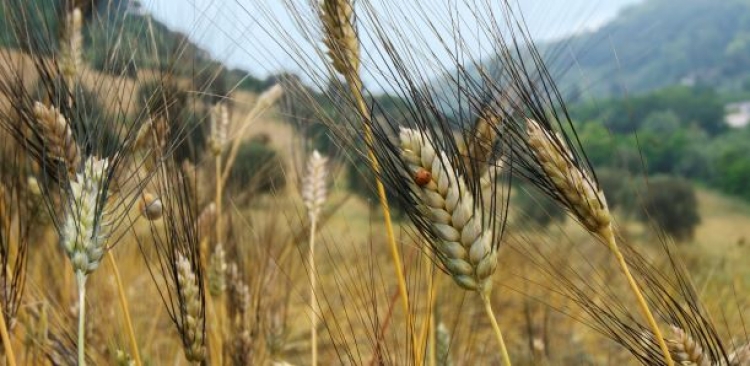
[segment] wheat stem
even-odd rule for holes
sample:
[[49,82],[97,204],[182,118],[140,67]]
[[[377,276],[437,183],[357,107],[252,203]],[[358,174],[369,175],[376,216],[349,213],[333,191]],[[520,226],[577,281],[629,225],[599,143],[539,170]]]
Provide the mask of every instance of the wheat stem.
[[395,269],[399,292],[413,348],[415,364],[422,365],[420,354],[417,350],[417,340],[413,330],[413,320],[410,314],[409,299],[399,251],[397,246],[388,202],[383,183],[379,175],[380,171],[379,163],[372,148],[374,140],[370,125],[371,117],[362,93],[362,82],[360,76],[359,42],[353,22],[354,9],[350,0],[324,0],[321,4],[321,20],[323,24],[325,36],[323,40],[328,48],[328,54],[333,68],[344,77],[352,92],[358,110],[363,121],[364,136],[368,149],[368,157],[371,168],[375,173],[378,196],[383,213],[390,252]]
[[617,244],[611,225],[601,231],[602,238],[606,243],[611,251],[615,256],[619,266],[626,279],[631,290],[636,298],[640,310],[647,321],[664,356],[666,362],[668,366],[674,366],[674,362],[668,346],[660,329],[637,283],[630,272],[629,267],[624,257]]
[[86,283],[87,275],[82,271],[76,271],[76,277],[78,289],[79,300],[78,305],[79,309],[78,320],[78,341],[77,345],[78,353],[78,366],[85,366],[85,313]]
[[14,352],[13,353],[10,337],[4,315],[2,311],[2,307],[0,305],[0,335],[5,353],[6,361],[9,366],[16,366],[16,362]]
[[311,361],[311,366],[316,366],[318,357],[317,340],[317,321],[318,307],[316,293],[317,282],[316,271],[316,267],[314,255],[315,249],[315,234],[317,223],[317,218],[312,218],[310,230],[309,247],[309,260],[308,258],[310,269],[310,287],[311,325],[311,346],[312,350]]
[[[216,211],[216,237],[217,243],[221,243],[223,239],[222,214],[222,192],[223,190],[221,178],[222,166],[222,161],[221,154],[217,154],[215,159],[216,161],[216,195],[215,199]],[[216,327],[211,332],[213,335],[216,347],[215,352],[218,358],[218,364],[223,366],[223,341],[221,331],[221,318],[219,313],[215,311],[214,315],[217,322]]]
[[[388,200],[386,195],[384,186],[379,175],[380,169],[379,163],[371,147],[374,140],[372,131],[368,122],[371,118],[370,114],[363,97],[361,93],[361,83],[358,76],[354,75],[347,76],[347,81],[352,87],[360,114],[362,114],[364,122],[364,133],[366,142],[368,146],[368,156],[372,169],[375,173],[377,190],[380,203],[383,214],[390,253],[395,269],[398,287],[404,313],[407,320],[407,326],[411,332],[413,325],[413,320],[410,313],[409,295],[408,295],[401,257],[395,238]],[[418,348],[417,340],[412,331],[411,337],[416,364],[421,366],[422,362]]]
[[263,113],[273,106],[276,101],[280,98],[283,93],[283,89],[279,85],[275,85],[261,95],[253,108],[242,122],[238,131],[232,135],[232,145],[227,156],[226,163],[223,172],[218,176],[222,177],[220,181],[222,186],[226,185],[230,173],[238,154],[240,145],[247,130],[254,120],[255,120]]
[[485,311],[490,320],[496,337],[500,347],[501,357],[502,355],[503,363],[507,366],[511,366],[511,362],[502,334],[501,330],[498,324],[491,305],[491,302],[487,293],[480,291],[478,291],[484,305]]
[[112,268],[118,291],[118,296],[125,320],[126,329],[130,342],[132,355],[134,359],[136,366],[141,366],[142,364],[132,322],[127,300],[117,264],[111,251],[107,251],[107,258]]

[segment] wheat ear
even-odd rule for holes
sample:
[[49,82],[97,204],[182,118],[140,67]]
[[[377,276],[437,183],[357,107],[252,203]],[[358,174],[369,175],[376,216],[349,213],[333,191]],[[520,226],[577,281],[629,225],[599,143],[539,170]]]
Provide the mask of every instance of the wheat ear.
[[230,354],[235,365],[246,365],[252,363],[251,357],[252,353],[252,335],[246,325],[247,317],[250,307],[250,289],[240,276],[240,272],[236,264],[233,263],[228,266],[227,274],[228,282],[227,290],[232,308],[234,335],[233,350]]
[[[463,176],[457,175],[449,158],[444,152],[438,152],[433,144],[417,130],[402,128],[399,135],[401,150],[401,158],[408,167],[407,183],[414,194],[418,210],[420,210],[434,237],[433,250],[446,271],[461,288],[477,292],[482,300],[499,344],[503,361],[507,365],[511,364],[505,343],[491,306],[489,295],[492,284],[491,277],[494,273],[497,265],[497,254],[496,247],[492,245],[493,231],[485,228],[484,216],[467,185]],[[429,178],[417,181],[416,176]]]
[[586,172],[573,163],[573,154],[560,136],[543,129],[537,122],[528,118],[526,122],[529,146],[545,174],[552,183],[558,196],[584,227],[603,241],[615,256],[622,271],[638,303],[640,309],[654,334],[668,366],[674,366],[674,362],[666,342],[646,301],[638,285],[632,275],[622,253],[618,247],[612,226],[612,220],[610,212],[607,206],[605,196],[596,183]]
[[225,102],[221,101],[213,106],[210,114],[211,130],[209,138],[209,143],[213,154],[216,156],[220,155],[226,143],[229,125],[229,110]]
[[307,175],[303,178],[302,192],[302,196],[304,203],[307,208],[310,222],[309,247],[308,261],[310,268],[310,303],[311,309],[310,313],[311,327],[311,365],[317,365],[318,356],[317,345],[317,328],[318,306],[316,293],[317,281],[317,275],[315,261],[315,238],[318,219],[327,195],[326,182],[327,171],[326,166],[327,158],[323,156],[316,150],[310,156],[307,166]]
[[99,266],[105,250],[104,243],[108,235],[109,225],[106,221],[106,216],[103,208],[98,206],[107,200],[103,182],[109,165],[108,159],[98,159],[90,156],[86,161],[82,173],[78,173],[69,181],[68,199],[64,214],[65,215],[60,234],[60,243],[71,261],[77,282],[79,293],[78,356],[79,365],[85,365],[85,289],[87,276]]
[[51,158],[62,161],[65,164],[68,171],[73,174],[77,168],[80,162],[80,154],[78,145],[75,140],[69,123],[59,110],[52,106],[48,107],[41,103],[35,102],[33,109],[33,113],[47,152]]
[[206,353],[204,343],[204,316],[201,305],[199,284],[190,261],[180,253],[176,253],[177,278],[178,282],[181,308],[180,327],[182,329],[184,350],[187,360],[193,362],[200,362],[204,360]]
[[440,366],[452,366],[452,361],[450,355],[451,336],[446,326],[442,322],[437,326],[436,333],[436,344],[435,349],[437,365]]
[[208,269],[208,277],[209,291],[213,297],[219,297],[226,290],[226,277],[227,269],[226,256],[222,243],[217,243],[209,260]]
[[673,337],[666,340],[674,361],[679,365],[700,366],[711,366],[708,356],[704,354],[702,347],[686,332],[682,329],[673,326],[672,328]]
[[[320,16],[324,30],[324,42],[327,46],[333,68],[345,78],[353,94],[359,112],[363,120],[363,125],[365,141],[368,147],[368,157],[371,169],[375,172],[377,192],[383,214],[391,257],[395,268],[397,284],[408,329],[413,329],[413,320],[410,314],[409,298],[399,250],[395,238],[389,205],[384,186],[380,177],[380,165],[372,148],[374,140],[372,129],[370,125],[371,115],[363,96],[362,83],[360,76],[360,63],[359,42],[353,22],[354,10],[351,0],[322,0]],[[416,336],[411,332],[411,338],[415,363],[422,364],[421,355],[418,348]]]
[[[728,366],[746,366],[750,365],[750,342],[733,350],[728,357]],[[724,366],[725,364],[723,361],[720,366]]]
[[80,8],[76,7],[66,14],[64,20],[64,24],[60,41],[60,60],[59,62],[60,72],[71,91],[74,85],[75,79],[79,72],[83,64],[83,59],[82,55],[83,49],[83,37],[82,33],[83,21],[83,17]]

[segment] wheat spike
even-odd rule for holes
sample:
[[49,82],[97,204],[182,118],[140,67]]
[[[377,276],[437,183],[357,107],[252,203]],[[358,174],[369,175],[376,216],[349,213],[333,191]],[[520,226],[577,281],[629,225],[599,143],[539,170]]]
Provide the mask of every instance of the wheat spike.
[[217,297],[226,289],[226,281],[227,265],[225,252],[221,243],[218,243],[215,247],[210,259],[209,258],[208,273],[208,277],[209,291],[212,296]]
[[69,123],[59,110],[52,106],[48,107],[41,103],[35,102],[33,109],[33,114],[36,120],[42,138],[49,156],[65,163],[69,171],[73,173],[79,165],[81,159],[78,145],[75,140]]
[[572,165],[573,157],[571,152],[563,140],[558,134],[554,135],[547,131],[542,129],[536,121],[527,118],[528,142],[544,172],[552,182],[561,196],[578,219],[590,232],[602,235],[603,231],[609,229],[611,222],[611,217],[604,194],[586,172]]
[[196,362],[202,362],[205,358],[206,352],[204,342],[204,315],[202,303],[200,297],[200,291],[198,283],[190,261],[180,253],[176,253],[176,258],[177,276],[181,308],[180,327],[182,333],[184,349],[186,357],[189,361]]
[[83,20],[81,9],[76,7],[66,14],[60,42],[60,60],[59,65],[61,73],[69,87],[72,87],[76,76],[78,75],[83,64],[83,59],[82,55],[83,47],[83,36],[82,34]]
[[216,220],[217,212],[215,203],[211,201],[201,212],[197,218],[195,222],[197,232],[199,236],[200,241],[204,240],[212,231],[212,228]]
[[403,161],[408,165],[411,174],[416,175],[429,176],[429,180],[421,181],[419,185],[413,177],[408,177],[410,186],[418,200],[418,207],[432,227],[432,231],[437,238],[434,248],[445,269],[459,286],[469,290],[488,292],[491,287],[491,276],[497,267],[496,251],[491,244],[493,237],[491,231],[484,228],[482,211],[475,206],[474,198],[462,176],[457,176],[450,159],[443,152],[437,152],[431,142],[415,130],[402,128],[400,134]]
[[99,207],[100,202],[104,202],[103,195],[105,195],[103,181],[106,177],[109,164],[108,159],[98,159],[90,156],[85,162],[83,172],[78,174],[70,183],[68,202],[65,213],[65,219],[60,234],[60,242],[70,259],[75,271],[85,275],[94,271],[99,265],[105,249],[105,241],[108,235],[108,225],[103,208]]
[[247,323],[247,315],[250,308],[250,292],[248,287],[242,279],[237,264],[233,263],[229,265],[227,273],[228,283],[227,289],[229,297],[231,308],[234,312],[233,316],[234,318],[234,336],[232,358],[235,365],[246,365],[252,363],[252,336]]
[[276,103],[283,95],[284,89],[281,84],[276,84],[264,91],[258,98],[254,109],[261,110],[266,109],[270,107]]
[[452,366],[452,361],[450,355],[451,336],[446,326],[441,322],[438,326],[436,330],[436,364],[440,366]]
[[353,22],[353,6],[349,0],[323,0],[321,6],[321,16],[325,33],[324,42],[328,50],[328,54],[335,70],[345,76],[351,70],[359,70],[359,44]]
[[750,343],[744,345],[737,348],[730,353],[728,357],[728,364],[724,361],[720,362],[720,366],[750,366]]
[[673,338],[666,340],[670,351],[675,362],[680,365],[691,366],[711,366],[708,356],[704,354],[702,347],[685,331],[677,327],[671,327],[673,334]]
[[473,178],[485,179],[488,169],[494,166],[493,160],[497,160],[493,155],[495,146],[499,137],[497,130],[502,121],[499,115],[490,108],[485,108],[477,119],[474,125],[469,138],[466,156],[466,165],[470,170],[470,176]]
[[227,141],[227,137],[230,119],[229,118],[229,109],[225,102],[221,101],[213,106],[210,114],[211,130],[209,141],[211,147],[212,153],[216,156],[220,155]]
[[304,203],[308,210],[308,214],[311,220],[315,220],[319,215],[324,202],[325,202],[327,194],[326,181],[327,171],[326,167],[327,159],[316,150],[310,156],[307,166],[307,175],[303,178],[302,191],[302,196]]

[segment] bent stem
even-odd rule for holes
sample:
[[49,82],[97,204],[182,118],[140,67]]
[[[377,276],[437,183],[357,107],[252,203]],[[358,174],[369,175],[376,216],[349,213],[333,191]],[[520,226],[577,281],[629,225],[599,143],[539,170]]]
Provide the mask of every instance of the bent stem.
[[625,276],[632,292],[635,296],[639,307],[642,313],[645,317],[663,354],[665,360],[668,366],[673,366],[675,365],[668,347],[665,340],[647,303],[637,283],[630,273],[629,267],[624,257],[617,244],[611,225],[603,230],[601,234],[606,243],[615,256],[622,272]]
[[310,316],[311,320],[311,346],[312,350],[311,361],[311,366],[316,366],[317,364],[318,353],[317,346],[317,314],[318,312],[316,294],[317,279],[316,278],[316,268],[314,255],[315,241],[315,235],[317,220],[318,219],[314,218],[311,221],[309,245],[309,258],[308,258],[310,269],[310,287],[311,295],[310,300],[311,312]]
[[141,366],[142,364],[131,318],[127,300],[117,264],[111,251],[107,251],[106,256],[110,265],[111,265],[115,279],[118,291],[118,297],[122,309],[129,340],[131,346],[131,350],[136,366]]
[[415,364],[422,365],[421,355],[414,332],[414,324],[410,312],[409,300],[404,273],[399,250],[396,243],[388,201],[382,181],[379,175],[380,171],[380,166],[372,148],[374,140],[372,131],[369,123],[371,117],[362,94],[362,83],[357,74],[353,72],[349,72],[345,76],[348,84],[350,85],[356,101],[359,112],[363,118],[364,135],[368,150],[368,157],[371,167],[375,174],[377,191],[384,218],[390,253],[394,264],[399,291],[410,337],[412,342]]
[[511,366],[511,362],[502,334],[501,330],[498,324],[492,308],[490,300],[488,294],[481,291],[479,291],[480,298],[482,299],[486,313],[490,320],[498,342],[500,347],[501,354],[503,361],[504,365]]
[[6,322],[5,321],[5,317],[2,311],[2,307],[0,307],[0,336],[2,340],[3,347],[5,351],[6,360],[9,366],[16,366],[16,362],[14,352],[13,354],[12,346]]
[[79,309],[78,330],[78,341],[77,345],[78,351],[78,366],[85,366],[85,311],[86,283],[87,275],[81,271],[76,271],[76,278],[78,287],[79,301],[78,305]]

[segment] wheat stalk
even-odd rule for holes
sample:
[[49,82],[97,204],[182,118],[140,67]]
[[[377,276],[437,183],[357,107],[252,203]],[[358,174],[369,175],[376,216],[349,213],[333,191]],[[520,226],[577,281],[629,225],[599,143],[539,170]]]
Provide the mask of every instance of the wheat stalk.
[[[375,174],[377,191],[383,215],[391,258],[394,265],[399,292],[408,329],[413,329],[413,320],[410,314],[409,300],[403,268],[398,247],[396,243],[388,200],[382,180],[379,175],[381,167],[372,148],[374,140],[371,125],[371,116],[362,93],[362,83],[360,75],[360,61],[359,42],[353,22],[354,9],[350,0],[323,0],[321,4],[320,18],[323,24],[324,35],[323,42],[326,44],[333,68],[345,78],[353,94],[359,112],[363,120],[364,138],[368,148],[368,157],[370,166]],[[411,338],[415,364],[422,364],[421,355],[418,348],[416,336],[412,333]]]
[[109,163],[108,159],[98,159],[94,157],[89,157],[84,164],[83,172],[77,174],[69,183],[67,203],[64,214],[64,219],[60,233],[60,243],[70,259],[77,281],[79,294],[78,357],[79,365],[85,365],[85,295],[86,279],[89,274],[98,268],[105,250],[104,243],[108,235],[109,223],[106,222],[102,203],[106,201],[106,191],[103,182],[106,176]]
[[307,175],[303,178],[302,193],[303,202],[307,208],[310,221],[309,248],[308,260],[310,267],[310,303],[311,309],[310,313],[311,325],[311,363],[313,366],[317,365],[318,354],[317,349],[317,328],[318,306],[316,293],[317,281],[317,275],[315,261],[315,237],[318,219],[327,195],[326,180],[327,171],[326,166],[327,158],[323,156],[316,150],[310,156],[307,166]]
[[429,227],[430,234],[433,238],[433,250],[447,272],[459,286],[467,290],[475,291],[480,295],[498,341],[503,361],[507,365],[511,364],[504,340],[490,303],[489,295],[492,284],[491,277],[497,267],[497,255],[496,246],[492,245],[494,233],[485,227],[484,216],[467,185],[463,176],[458,175],[445,152],[438,152],[433,144],[417,130],[402,128],[399,135],[401,151],[401,158],[408,168],[407,183],[414,195],[417,207]]
[[175,253],[176,258],[177,281],[179,290],[181,315],[180,318],[180,327],[182,331],[185,356],[190,362],[200,362],[204,360],[206,353],[204,343],[204,318],[203,308],[201,305],[199,283],[193,270],[191,262],[186,257],[179,253]]
[[669,366],[674,366],[674,361],[660,329],[638,285],[632,276],[628,266],[617,244],[612,226],[612,218],[603,193],[594,180],[583,170],[575,164],[572,152],[559,134],[554,134],[542,128],[539,123],[531,119],[526,119],[528,144],[533,154],[546,176],[551,182],[557,196],[575,216],[584,227],[603,241],[615,256],[632,292],[636,298],[639,307],[650,327],[663,354],[665,360]]
[[47,152],[51,158],[59,160],[66,164],[68,170],[72,175],[79,165],[81,158],[78,145],[75,140],[70,126],[66,118],[61,114],[59,110],[52,106],[46,106],[42,103],[36,102],[33,108],[33,113],[39,133],[45,145]]
[[227,155],[223,172],[219,173],[221,178],[220,183],[222,186],[226,185],[228,178],[237,156],[241,144],[247,130],[258,117],[272,106],[282,97],[284,90],[281,85],[276,84],[261,94],[253,108],[246,116],[242,122],[238,131],[232,135],[232,145]]
[[142,364],[133,326],[126,295],[125,294],[124,287],[116,261],[111,251],[107,251],[106,255],[109,263],[111,265],[118,290],[118,298],[123,311],[123,314],[133,356],[133,363],[137,366],[141,366]]

